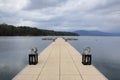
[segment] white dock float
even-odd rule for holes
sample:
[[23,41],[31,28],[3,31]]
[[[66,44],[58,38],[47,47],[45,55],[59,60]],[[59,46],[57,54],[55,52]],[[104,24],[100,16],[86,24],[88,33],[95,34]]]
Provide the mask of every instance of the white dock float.
[[63,41],[65,40],[61,38],[57,38],[55,42],[51,43],[44,51],[40,53],[38,57],[39,57],[39,60],[37,65],[28,65],[11,80],[108,80],[105,76],[100,73],[93,65],[84,65],[80,62],[82,62],[82,57],[80,53],[75,49],[67,42]]

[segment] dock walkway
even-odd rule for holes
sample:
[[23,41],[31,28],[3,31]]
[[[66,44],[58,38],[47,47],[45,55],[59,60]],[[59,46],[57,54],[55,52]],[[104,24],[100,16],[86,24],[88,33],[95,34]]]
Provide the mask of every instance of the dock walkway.
[[61,38],[57,38],[55,42],[51,43],[44,51],[40,53],[38,57],[39,59],[38,64],[36,65],[28,65],[11,80],[108,80],[105,76],[100,73],[93,65],[90,65],[86,66],[81,63],[82,61],[82,57],[80,53],[67,42],[65,42],[65,40]]

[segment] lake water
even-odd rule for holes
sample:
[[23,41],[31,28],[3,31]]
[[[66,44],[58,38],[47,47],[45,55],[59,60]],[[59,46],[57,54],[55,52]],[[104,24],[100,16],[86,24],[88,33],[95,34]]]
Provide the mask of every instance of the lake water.
[[[39,51],[37,52],[40,52],[52,42],[53,41],[48,41],[42,40],[41,41],[42,37],[0,37],[0,80],[10,80],[20,71],[28,64],[28,54],[30,53],[30,49],[33,47],[37,47]],[[78,40],[74,41],[70,41],[68,42],[76,48],[76,49],[82,53],[83,48],[88,46],[91,47],[92,61],[93,65],[101,72],[110,80],[120,80],[120,75],[119,77],[120,71],[120,37],[96,37],[90,36],[92,37],[84,36],[86,37],[81,36],[79,37],[74,37],[80,39]]]

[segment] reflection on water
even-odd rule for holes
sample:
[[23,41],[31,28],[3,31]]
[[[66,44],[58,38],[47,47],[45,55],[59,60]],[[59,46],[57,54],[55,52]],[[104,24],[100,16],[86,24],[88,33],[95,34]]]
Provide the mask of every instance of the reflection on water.
[[43,37],[0,37],[0,80],[11,80],[21,69],[25,67],[26,64],[28,64],[28,54],[30,53],[30,49],[33,47],[37,47],[39,51],[37,52],[40,52],[52,42],[50,41],[42,41],[41,38]]
[[[30,49],[33,47],[37,47],[39,51],[37,52],[40,52],[52,42],[53,41],[45,41],[40,39],[43,37],[0,37],[0,80],[10,80],[23,68],[24,68],[27,63],[28,65],[28,54],[30,53]],[[82,52],[82,49],[87,46],[90,46],[92,49],[93,63],[96,67],[97,68],[110,80],[120,80],[120,75],[119,77],[120,71],[120,52],[120,37],[81,37],[80,35],[79,40],[75,41],[69,41],[78,51]]]
[[91,51],[93,58],[92,56],[93,60],[93,65],[95,65],[95,67],[99,69],[109,80],[120,80],[120,75],[119,77],[120,71],[120,61],[119,63],[120,59],[120,37],[79,37],[79,40],[77,41],[69,41],[78,51],[82,52],[82,49],[87,46],[90,46],[92,49],[92,53]]

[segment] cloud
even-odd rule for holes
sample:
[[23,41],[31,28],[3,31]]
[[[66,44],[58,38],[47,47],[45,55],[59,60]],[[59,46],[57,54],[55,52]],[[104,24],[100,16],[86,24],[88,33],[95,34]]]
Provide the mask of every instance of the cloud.
[[44,0],[30,0],[30,3],[27,8],[24,8],[29,10],[36,9],[40,9],[44,8],[53,7],[59,6],[65,3],[67,0],[46,0],[48,1]]
[[117,32],[115,31],[120,32],[118,29],[119,29],[120,23],[119,24],[120,18],[120,1],[118,0],[88,0],[90,1],[86,0],[19,0],[21,1],[15,0],[0,0],[0,22],[2,23],[4,22],[10,24],[17,25],[21,25],[32,26],[44,29],[62,30],[69,31],[77,30],[81,29],[90,30],[97,30],[106,31],[111,32],[109,31]]
[[26,5],[30,2],[27,0],[0,0],[0,11],[11,12],[13,12],[18,11],[25,7],[26,7]]

